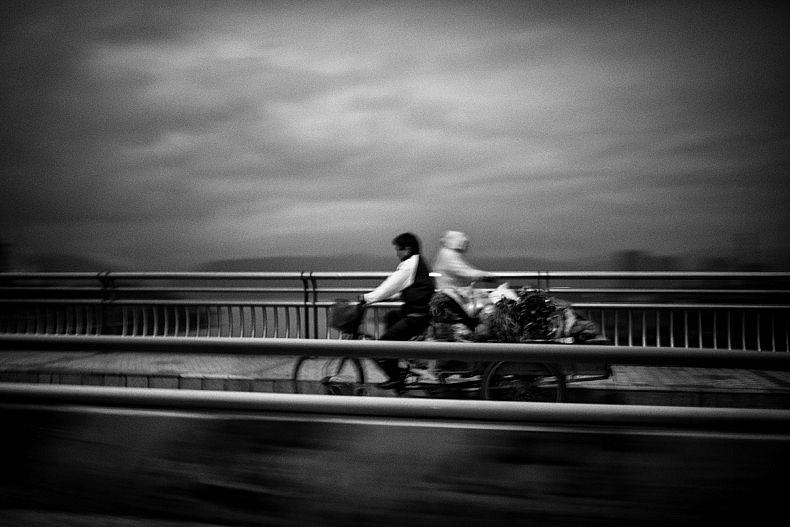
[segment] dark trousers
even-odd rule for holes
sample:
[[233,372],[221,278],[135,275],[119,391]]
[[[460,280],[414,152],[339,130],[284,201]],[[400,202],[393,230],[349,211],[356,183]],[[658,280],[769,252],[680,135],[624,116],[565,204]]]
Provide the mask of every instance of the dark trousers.
[[[385,320],[387,328],[385,332],[378,340],[407,341],[423,333],[428,327],[430,320],[429,315],[415,314],[404,316],[401,312],[395,311],[388,313]],[[398,359],[386,358],[376,360],[390,380],[397,380],[400,376],[400,369],[398,365]]]

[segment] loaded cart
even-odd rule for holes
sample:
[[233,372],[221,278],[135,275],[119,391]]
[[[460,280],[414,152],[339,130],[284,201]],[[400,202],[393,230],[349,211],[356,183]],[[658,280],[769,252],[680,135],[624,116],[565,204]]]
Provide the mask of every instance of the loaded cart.
[[[540,290],[524,288],[516,292],[508,289],[506,284],[493,290],[469,288],[466,303],[438,291],[431,300],[431,325],[418,341],[465,342],[550,343],[558,345],[573,343],[603,344],[607,342],[597,325],[576,312],[571,305]],[[484,399],[547,402],[564,402],[567,398],[567,383],[606,378],[612,373],[607,363],[556,363],[509,361],[478,361],[401,359],[401,366],[409,371],[398,393],[434,397],[478,397]],[[314,393],[360,395],[368,394],[372,386],[365,382],[366,363],[353,357],[334,358],[305,356],[299,359],[294,370],[293,385],[295,393]],[[330,313],[330,324],[342,333],[343,339],[369,339],[361,330],[363,311],[354,304],[341,300],[334,305]]]

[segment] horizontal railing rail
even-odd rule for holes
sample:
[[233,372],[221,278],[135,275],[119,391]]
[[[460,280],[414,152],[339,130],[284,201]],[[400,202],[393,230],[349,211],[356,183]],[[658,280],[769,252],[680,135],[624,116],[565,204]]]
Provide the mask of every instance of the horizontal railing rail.
[[269,393],[225,392],[107,387],[0,383],[0,396],[4,407],[37,405],[64,406],[105,405],[109,407],[134,407],[154,409],[253,412],[288,415],[307,414],[317,419],[326,415],[387,418],[426,419],[545,424],[554,423],[598,426],[629,425],[664,427],[670,425],[681,428],[738,431],[752,434],[768,431],[790,433],[790,411],[771,409],[749,409],[564,403],[548,403],[513,404],[509,402],[439,399],[398,398],[304,395]]
[[[327,325],[329,309],[336,297],[354,300],[358,294],[371,289],[390,274],[385,272],[119,272],[77,273],[0,273],[0,334],[34,334],[270,338],[302,338],[339,339],[341,335]],[[790,347],[790,303],[790,272],[688,272],[666,271],[638,272],[504,272],[497,273],[499,281],[509,283],[512,288],[525,287],[539,288],[572,303],[573,307],[600,325],[605,337],[615,346],[745,349],[786,352]],[[365,331],[375,337],[381,334],[385,312],[400,306],[397,302],[374,304],[366,318]]]
[[59,351],[135,352],[204,353],[273,356],[313,356],[369,358],[406,357],[416,359],[455,359],[473,361],[507,361],[553,363],[596,362],[631,365],[758,369],[790,371],[790,353],[766,353],[757,351],[702,349],[689,353],[671,347],[635,348],[600,345],[557,345],[549,343],[477,343],[362,340],[350,342],[337,340],[276,338],[253,341],[248,339],[151,337],[133,339],[115,336],[62,336],[0,335],[0,349],[25,351],[55,349]]

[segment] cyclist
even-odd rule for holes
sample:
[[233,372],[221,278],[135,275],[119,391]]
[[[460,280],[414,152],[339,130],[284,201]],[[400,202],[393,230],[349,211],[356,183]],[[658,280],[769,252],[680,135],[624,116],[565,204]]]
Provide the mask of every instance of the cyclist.
[[[373,290],[361,296],[359,300],[362,305],[400,298],[403,302],[400,311],[391,311],[386,318],[386,330],[379,340],[391,340],[406,341],[420,335],[428,328],[430,321],[430,301],[435,289],[434,279],[430,275],[430,270],[426,261],[422,258],[419,239],[414,234],[406,232],[398,235],[392,241],[397,256],[400,261],[395,271]],[[388,377],[386,381],[377,385],[383,389],[398,389],[402,387],[408,370],[399,368],[399,359],[393,358],[375,359]]]

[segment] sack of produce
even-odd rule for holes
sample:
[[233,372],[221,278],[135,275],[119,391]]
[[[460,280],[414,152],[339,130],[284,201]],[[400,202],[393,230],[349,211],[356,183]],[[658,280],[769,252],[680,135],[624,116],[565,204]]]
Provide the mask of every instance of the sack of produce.
[[564,343],[597,342],[605,341],[597,324],[583,317],[573,309],[568,302],[548,295],[542,291],[531,289],[523,289],[518,292],[518,299],[503,298],[495,304],[495,308],[488,321],[489,332],[493,338],[501,342],[515,342],[548,341]]

